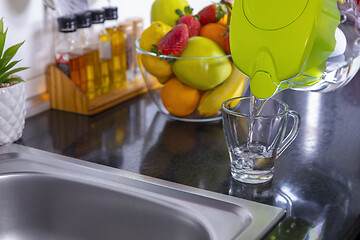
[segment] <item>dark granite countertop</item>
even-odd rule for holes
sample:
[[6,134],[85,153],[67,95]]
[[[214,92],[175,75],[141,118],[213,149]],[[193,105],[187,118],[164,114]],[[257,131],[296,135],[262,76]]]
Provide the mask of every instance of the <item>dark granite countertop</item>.
[[159,113],[147,94],[137,97],[97,115],[89,117],[54,110],[50,110],[27,119],[22,139],[18,142],[24,145],[52,152],[179,183],[247,199],[287,209],[287,217],[269,234],[268,239],[355,239],[360,231],[360,73],[346,87],[331,93],[312,93],[287,90],[276,96],[287,102],[291,108],[299,112],[302,118],[302,123],[298,137],[276,162],[273,182],[267,184],[247,185],[234,181],[230,175],[230,163],[222,128],[222,121],[211,123],[194,123],[174,121]]

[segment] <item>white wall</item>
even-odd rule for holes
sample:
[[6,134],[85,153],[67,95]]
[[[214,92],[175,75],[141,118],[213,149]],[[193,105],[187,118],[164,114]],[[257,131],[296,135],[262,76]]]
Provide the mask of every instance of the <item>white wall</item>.
[[[20,49],[14,59],[24,59],[17,65],[30,67],[31,68],[18,74],[27,81],[27,94],[28,98],[46,92],[46,84],[45,75],[47,66],[54,62],[54,36],[53,31],[56,31],[55,12],[44,6],[43,1],[39,0],[1,0],[0,17],[4,17],[4,26],[9,28],[6,45],[8,47],[25,40],[25,44]],[[119,6],[119,20],[124,20],[130,17],[143,17],[145,27],[149,26],[150,22],[150,10],[153,0],[134,0],[130,1],[120,0],[112,0],[110,4]],[[188,0],[188,2],[196,13],[204,6],[211,3],[211,0]],[[88,0],[90,7],[100,7],[108,5],[108,0]],[[68,1],[66,0],[58,0],[61,1]]]
[[17,66],[26,66],[31,68],[18,74],[26,80],[28,80],[27,89],[28,98],[38,93],[46,92],[45,77],[45,73],[46,65],[52,61],[53,52],[52,49],[52,21],[49,20],[46,8],[45,8],[40,0],[1,0],[0,17],[4,17],[4,25],[9,28],[7,35],[7,40],[5,46],[9,47],[24,40],[26,41],[15,56],[15,59],[23,59]]

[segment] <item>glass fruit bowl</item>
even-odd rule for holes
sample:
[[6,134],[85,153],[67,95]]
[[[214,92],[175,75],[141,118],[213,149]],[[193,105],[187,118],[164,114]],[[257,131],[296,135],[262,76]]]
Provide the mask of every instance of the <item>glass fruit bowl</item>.
[[189,43],[184,51],[193,51],[189,48],[195,48],[191,57],[179,57],[159,55],[141,49],[139,44],[140,38],[136,40],[136,47],[140,69],[148,91],[150,96],[160,112],[174,119],[183,121],[204,122],[215,121],[221,119],[220,111],[222,102],[230,98],[243,95],[246,91],[248,87],[248,78],[236,68],[232,62],[231,55],[224,55],[210,56],[212,51],[210,48],[194,57],[197,54],[196,45],[210,43],[211,40],[200,37],[194,37],[189,39]]

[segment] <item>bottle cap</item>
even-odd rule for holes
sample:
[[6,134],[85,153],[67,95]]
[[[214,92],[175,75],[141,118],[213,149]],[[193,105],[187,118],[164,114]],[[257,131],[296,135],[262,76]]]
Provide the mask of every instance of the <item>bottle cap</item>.
[[97,24],[104,23],[105,21],[105,12],[102,8],[100,11],[100,9],[98,10],[91,10],[91,23],[93,24]]
[[104,7],[105,15],[105,19],[108,20],[113,20],[118,19],[118,14],[117,7],[106,7],[105,9]]
[[62,16],[57,18],[58,26],[58,31],[61,32],[72,32],[76,31],[76,23],[75,16]]
[[91,26],[91,12],[89,11],[84,11],[86,12],[77,13],[75,14],[76,18],[76,24],[77,28],[87,28]]

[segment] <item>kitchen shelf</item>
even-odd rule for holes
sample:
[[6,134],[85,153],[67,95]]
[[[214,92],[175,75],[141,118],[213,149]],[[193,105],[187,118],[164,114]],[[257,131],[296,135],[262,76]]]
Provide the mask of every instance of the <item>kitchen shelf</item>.
[[132,82],[126,84],[126,86],[118,88],[103,95],[90,100],[84,93],[80,91],[76,85],[59,69],[54,65],[50,65],[47,70],[47,85],[50,97],[50,108],[85,115],[94,115],[122,102],[146,92],[146,88],[144,80],[141,78],[134,78]]

